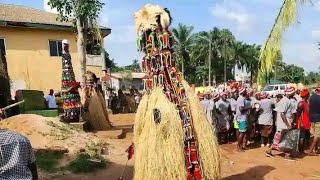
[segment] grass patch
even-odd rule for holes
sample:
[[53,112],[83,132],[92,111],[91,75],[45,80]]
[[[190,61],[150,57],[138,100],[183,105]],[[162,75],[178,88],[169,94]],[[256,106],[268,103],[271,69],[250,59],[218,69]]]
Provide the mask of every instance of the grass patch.
[[53,173],[58,172],[60,168],[58,167],[59,163],[59,161],[63,158],[63,154],[62,153],[54,152],[36,152],[36,158],[37,166],[42,170],[46,172]]
[[109,162],[108,162],[103,158],[102,157],[94,158],[100,161],[101,162],[97,162],[90,160],[93,158],[88,154],[79,154],[76,159],[69,164],[66,168],[70,171],[76,173],[87,173],[94,172],[100,169],[103,169],[109,166]]

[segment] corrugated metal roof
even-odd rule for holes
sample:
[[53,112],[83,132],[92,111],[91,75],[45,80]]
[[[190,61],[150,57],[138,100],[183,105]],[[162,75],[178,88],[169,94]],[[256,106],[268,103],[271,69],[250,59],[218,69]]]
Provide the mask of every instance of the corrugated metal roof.
[[[59,15],[42,10],[36,9],[29,7],[17,5],[7,4],[1,4],[0,2],[0,21],[10,22],[23,23],[28,23],[39,24],[48,25],[63,26],[67,26],[72,27],[74,23],[70,22],[62,22],[57,19]],[[102,29],[109,30],[110,32],[110,29],[105,27],[99,27]]]
[[61,22],[57,19],[58,15],[41,10],[23,6],[17,5],[4,4],[0,4],[0,20],[2,21],[19,22],[32,23],[45,24],[56,25],[67,26],[71,26],[74,25],[70,22]]

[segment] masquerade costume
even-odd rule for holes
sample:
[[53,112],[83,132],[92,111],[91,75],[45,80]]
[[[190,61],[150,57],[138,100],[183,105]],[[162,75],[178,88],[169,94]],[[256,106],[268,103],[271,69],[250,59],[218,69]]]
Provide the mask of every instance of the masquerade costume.
[[63,102],[64,118],[67,122],[75,122],[79,121],[79,117],[81,116],[81,107],[82,107],[79,94],[78,89],[80,85],[78,82],[76,82],[74,73],[71,60],[71,56],[70,56],[69,52],[63,52],[62,57],[62,85],[61,90],[62,88],[61,97]]
[[205,113],[201,110],[201,106],[197,96],[183,80],[181,75],[175,64],[175,53],[173,47],[174,40],[172,34],[168,29],[171,22],[170,12],[156,5],[147,4],[142,9],[135,13],[135,20],[136,30],[138,37],[137,41],[138,51],[143,52],[145,55],[142,60],[142,69],[146,74],[143,81],[146,94],[141,101],[136,116],[134,129],[135,149],[135,180],[146,179],[162,180],[163,179],[185,179],[190,180],[213,179],[219,179],[220,175],[220,157],[218,145],[215,135],[215,130],[211,127],[206,119]]

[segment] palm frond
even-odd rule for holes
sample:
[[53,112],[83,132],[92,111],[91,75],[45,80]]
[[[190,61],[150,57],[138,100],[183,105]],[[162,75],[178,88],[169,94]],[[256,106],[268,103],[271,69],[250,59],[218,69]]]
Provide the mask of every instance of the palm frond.
[[[281,7],[272,29],[264,44],[261,48],[259,59],[260,63],[260,70],[258,74],[258,78],[257,81],[259,85],[261,85],[265,78],[264,76],[269,73],[271,72],[273,64],[275,64],[276,61],[278,56],[277,52],[281,51],[281,48],[283,33],[290,25],[296,21],[297,16],[298,12],[297,11],[299,2],[296,0],[284,0],[284,1]],[[300,0],[301,4],[307,2],[307,0]]]

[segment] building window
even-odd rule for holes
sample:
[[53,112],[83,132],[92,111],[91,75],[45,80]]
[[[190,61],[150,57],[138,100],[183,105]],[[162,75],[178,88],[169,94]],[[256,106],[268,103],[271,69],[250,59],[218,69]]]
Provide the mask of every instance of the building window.
[[6,55],[5,41],[5,39],[1,38],[0,39],[0,53]]
[[62,56],[62,41],[58,40],[49,40],[49,44],[50,56]]

